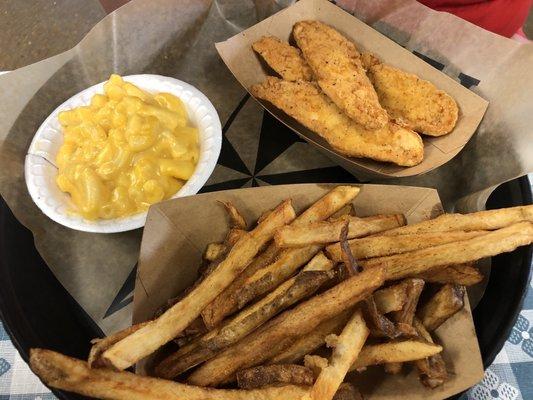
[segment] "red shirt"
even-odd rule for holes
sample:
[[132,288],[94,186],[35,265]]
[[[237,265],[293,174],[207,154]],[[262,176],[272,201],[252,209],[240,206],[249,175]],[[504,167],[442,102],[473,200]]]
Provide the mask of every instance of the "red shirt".
[[509,37],[513,36],[524,24],[527,18],[533,0],[417,0],[420,2],[433,9],[451,13],[485,29],[504,36]]

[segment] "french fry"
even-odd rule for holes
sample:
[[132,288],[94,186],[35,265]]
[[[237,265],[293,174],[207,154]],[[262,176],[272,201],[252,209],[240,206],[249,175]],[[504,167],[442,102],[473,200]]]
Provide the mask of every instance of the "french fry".
[[231,202],[227,201],[219,201],[219,203],[223,205],[228,215],[230,222],[230,228],[235,228],[246,231],[247,229],[247,224],[243,216],[238,210]]
[[384,268],[386,272],[387,280],[396,280],[417,275],[436,268],[442,268],[451,265],[471,262],[502,253],[512,251],[518,247],[531,244],[533,240],[533,222],[521,222],[469,239],[436,246],[395,255],[358,261],[363,268],[370,269],[375,267]]
[[293,223],[296,226],[300,225],[301,226],[316,222],[327,218],[334,214],[354,199],[361,190],[355,186],[337,186],[303,212]]
[[[365,259],[375,257],[379,257],[402,253],[457,241],[468,239],[486,234],[488,231],[479,231],[465,232],[459,231],[457,232],[409,234],[394,236],[375,236],[364,238],[350,240],[349,244],[353,254],[358,259]],[[334,260],[340,262],[341,258],[341,252],[340,245],[336,243],[326,247],[326,251],[329,257]]]
[[214,261],[219,258],[224,254],[227,252],[227,245],[223,243],[218,243],[214,242],[216,243],[211,243],[207,245],[203,258],[208,261]]
[[263,212],[262,212],[260,216],[257,221],[257,224],[259,224],[270,214],[271,210],[267,210]]
[[217,268],[227,255],[237,241],[247,233],[247,231],[235,228],[231,228],[226,235],[226,237],[223,243],[209,243],[204,254],[204,261],[198,271],[199,276],[195,283],[177,296],[168,300],[166,305],[161,308],[155,315],[159,316],[169,308],[175,304],[191,291],[203,280]]
[[99,338],[91,340],[92,346],[88,358],[88,366],[91,368],[104,366],[100,358],[103,352],[111,346],[146,325],[149,322],[143,322],[124,329],[115,333],[104,338]]
[[420,307],[417,313],[418,317],[426,329],[431,332],[435,330],[449,318],[463,308],[465,291],[463,286],[446,284],[429,299],[426,304]]
[[168,356],[157,365],[155,369],[156,376],[169,379],[173,379],[183,372],[213,357],[223,349],[235,343],[282,310],[287,308],[318,290],[324,283],[333,279],[335,275],[331,270],[335,264],[320,252],[308,264],[300,274],[284,283],[271,293],[256,303],[242,311],[222,326],[208,333],[189,345]]
[[500,209],[483,211],[467,214],[444,214],[433,219],[387,231],[384,235],[399,235],[429,232],[464,231],[494,230],[510,226],[519,222],[524,221],[533,222],[533,205],[527,205]]
[[363,398],[359,391],[352,385],[348,383],[343,383],[339,388],[334,397],[333,400],[363,400]]
[[[225,246],[217,258],[210,262],[202,268],[199,269],[199,274],[200,276],[194,284],[179,295],[171,299],[169,299],[165,305],[159,309],[155,316],[158,317],[181,300],[201,282],[218,267],[223,260],[234,245],[243,235],[247,234],[247,231],[237,228],[231,228],[226,235],[223,245]],[[177,336],[174,340],[180,347],[183,347],[196,337],[204,333],[208,330],[208,327],[200,316],[193,321],[184,331]],[[257,260],[261,257],[258,257],[253,260]],[[243,274],[241,273],[237,279]]]
[[[341,386],[347,372],[382,363],[388,373],[400,373],[403,363],[410,362],[417,368],[422,384],[431,388],[441,385],[448,379],[441,346],[434,343],[430,333],[464,306],[465,289],[458,282],[476,283],[483,277],[473,265],[475,260],[508,251],[533,242],[533,209],[523,208],[519,211],[478,213],[466,216],[448,215],[436,223],[423,224],[411,232],[389,235],[389,230],[367,237],[347,240],[356,221],[374,222],[385,216],[358,218],[348,215],[354,210],[348,203],[358,192],[357,188],[343,187],[338,191],[331,191],[297,218],[289,199],[264,216],[252,232],[243,231],[247,223],[231,203],[225,204],[232,225],[223,243],[212,243],[206,251],[205,259],[210,261],[207,269],[193,286],[171,302],[168,310],[155,319],[132,327],[100,340],[95,339],[87,364],[53,352],[37,349],[32,352],[32,366],[50,385],[87,395],[113,399],[238,399],[291,399],[307,400],[356,399],[357,391]],[[186,379],[188,383],[201,386],[214,386],[237,381],[243,391],[210,389],[134,375],[116,370],[126,368],[178,336],[186,345],[155,367],[156,374],[173,379],[190,368],[197,367]],[[214,308],[212,331],[205,333],[206,326],[200,313],[220,300],[229,300],[229,307]],[[425,281],[445,283],[426,303],[417,306]],[[328,248],[332,261],[321,252],[324,242],[305,241],[310,237],[324,237],[333,233],[339,235]],[[341,282],[317,295],[308,298],[328,282],[339,281],[339,272],[333,268],[337,260],[346,266]],[[334,349],[330,360],[308,354],[325,344]],[[275,240],[289,234],[288,243],[303,243],[302,247],[280,249]],[[364,345],[369,334],[387,337],[392,340],[383,343]],[[386,280],[404,279],[378,291]],[[237,283],[234,288],[225,299],[223,293]],[[306,367],[295,365],[304,357]],[[289,238],[295,232],[305,238]],[[318,225],[325,231],[312,233]],[[242,310],[228,319],[224,318],[238,310]],[[298,275],[295,271],[307,263]],[[258,298],[253,304],[243,308],[249,302]],[[522,217],[522,222],[510,223]]]
[[[238,240],[248,232],[237,228],[230,228],[226,235],[224,242],[217,245],[221,246],[217,249],[211,251],[215,253],[208,255],[210,243],[204,255],[204,261],[198,271],[199,276],[195,283],[177,296],[168,300],[165,305],[160,308],[156,313],[154,317],[159,317],[170,308],[176,304],[181,300],[197,286],[218,267]],[[189,342],[195,337],[207,331],[207,327],[201,317],[197,317],[190,325],[177,336],[174,340],[180,347]],[[210,262],[206,262],[209,255],[213,258]]]
[[402,334],[398,330],[394,323],[389,319],[379,312],[373,296],[370,296],[364,300],[363,305],[364,314],[370,330],[373,336],[378,337],[386,337],[391,339],[399,337]]
[[338,270],[338,279],[342,280],[346,279],[347,276],[351,276],[360,271],[356,261],[351,253],[347,243],[347,237],[348,233],[349,225],[348,221],[345,221],[339,238],[342,250],[343,263]]
[[[200,276],[195,284],[196,285],[208,275],[214,271],[227,255],[236,242],[248,232],[237,228],[231,228],[227,233],[223,243],[212,243],[208,245],[204,254],[204,262],[200,267],[198,271]],[[171,303],[169,301],[169,306],[174,304],[178,301]]]
[[[237,295],[240,308],[254,299],[266,293],[274,288],[293,274],[295,270],[305,263],[323,247],[316,245],[311,245],[289,250],[282,251],[277,260],[267,267],[257,272],[246,280],[241,290]],[[332,214],[332,208],[324,208],[328,212],[320,214],[315,212],[307,213],[314,210],[312,206],[301,215],[306,217],[304,218],[299,217],[290,225],[296,228],[306,226],[305,222],[317,217],[324,218]]]
[[325,338],[331,334],[338,334],[346,324],[352,313],[350,309],[318,325],[313,331],[300,337],[289,347],[269,360],[269,363],[276,364],[280,364],[295,363],[301,361],[305,355],[310,354],[317,349],[325,344]]
[[201,318],[197,317],[186,329],[175,338],[173,340],[179,347],[184,346],[189,343],[197,337],[207,332],[207,329]]
[[243,285],[235,295],[238,310],[260,296],[272,290],[293,275],[296,270],[306,263],[321,250],[322,246],[307,246],[301,248],[284,250],[280,253],[275,261],[246,279]]
[[347,204],[336,212],[331,215],[329,219],[329,220],[333,221],[349,215],[354,216],[356,215],[353,203],[349,203],[351,204]]
[[[440,353],[420,360],[416,360],[414,363],[418,370],[421,382],[426,386],[433,388],[440,386],[448,379],[448,374],[446,369],[446,365]],[[430,333],[426,329],[422,323],[415,317],[413,324],[421,338],[432,344],[433,340]]]
[[[255,293],[261,292],[261,294],[272,289],[291,276],[294,271],[313,257],[321,249],[319,247],[305,251],[295,250],[288,254],[292,250],[286,250],[277,256],[289,264],[284,264],[284,269],[282,273],[276,273],[276,268],[280,265],[274,259],[278,253],[278,246],[270,245],[258,262],[253,262],[236,281],[212,302],[202,313],[202,317],[209,328],[215,327],[227,316],[232,314],[254,298]],[[356,197],[360,189],[354,186],[337,186],[308,208],[292,222],[295,226],[304,225],[325,219],[337,212]],[[247,288],[247,293],[242,293],[243,288]],[[250,288],[250,284],[258,285]],[[269,281],[268,286],[265,281]]]
[[39,349],[32,349],[30,353],[30,366],[32,370],[48,386],[72,392],[91,397],[112,400],[224,400],[299,400],[310,391],[306,387],[290,385],[251,390],[224,390],[191,386],[171,381],[162,380],[155,378],[137,375],[129,372],[116,372],[111,370],[98,368],[94,369],[89,368],[86,362],[74,359],[49,350]]
[[380,313],[385,314],[395,311],[401,310],[407,300],[407,289],[405,284],[402,280],[402,282],[386,288],[376,291],[373,296],[378,310]]
[[401,341],[396,341],[378,344],[364,346],[355,362],[351,366],[350,371],[356,370],[362,368],[372,365],[376,365],[388,363],[413,361],[432,356],[442,351],[442,347],[436,344],[413,339]]
[[115,344],[105,351],[102,356],[106,363],[120,370],[126,369],[170,341],[186,328],[215,297],[222,292],[251,261],[259,251],[271,238],[277,228],[292,221],[296,216],[289,199],[283,202],[260,224],[253,230],[241,238],[233,247],[224,261],[210,274],[179,302],[173,306],[163,314],[140,329]]
[[232,247],[241,237],[247,233],[247,231],[245,230],[240,229],[236,228],[231,228],[228,232],[225,239],[225,243],[230,247]]
[[[259,254],[241,274],[215,299],[213,303],[217,303],[217,307],[206,308],[200,318],[204,323],[207,329],[212,331],[217,328],[212,325],[219,322],[216,318],[217,314],[213,314],[210,312],[222,312],[225,310],[224,305],[228,303],[223,300],[227,300],[227,296],[233,292],[235,287],[241,286],[248,275],[261,268],[269,264],[274,258],[278,251],[277,247],[272,244],[266,248],[266,250]],[[194,342],[185,347],[181,348],[175,356],[183,355],[198,347],[199,342]],[[211,311],[206,313],[208,309]]]
[[188,383],[204,386],[216,385],[230,377],[239,370],[258,365],[271,358],[290,346],[297,338],[310,332],[323,322],[336,316],[365,298],[377,288],[383,284],[383,273],[378,269],[365,271],[347,279],[319,295],[313,297],[276,317],[257,330],[202,365],[191,374],[188,379]]
[[335,336],[336,339],[331,357],[328,366],[321,371],[310,392],[304,399],[315,400],[331,400],[342,383],[349,369],[358,356],[369,334],[369,331],[363,318],[361,310],[357,310],[351,318],[339,336]]
[[442,385],[448,379],[448,375],[444,361],[440,353],[422,360],[418,360],[414,362],[417,368],[419,373],[420,381],[426,386],[432,389]]
[[303,226],[295,226],[293,225],[281,228],[277,232],[275,236],[275,242],[280,247],[300,247],[308,245],[321,244],[325,244],[338,241],[342,227],[347,220],[349,224],[348,239],[351,239],[368,235],[405,225],[405,217],[399,213],[394,215],[381,215],[363,218],[352,216],[348,216],[329,222],[319,222]]
[[443,269],[431,270],[418,275],[416,277],[432,283],[440,283],[444,284],[448,283],[466,286],[471,286],[483,281],[483,276],[479,270],[479,269],[474,266],[474,263],[465,263],[467,264],[451,265]]
[[236,295],[247,279],[255,273],[273,262],[280,249],[272,243],[250,263],[248,267],[211,303],[201,312],[201,317],[208,329],[213,329],[223,320],[225,316],[229,315],[238,309],[238,296]]
[[404,323],[396,323],[396,329],[398,330],[400,338],[401,337],[408,338],[412,338],[417,337],[417,333],[415,329],[414,329],[412,325]]
[[[406,279],[402,282],[406,289],[407,299],[401,310],[393,312],[391,315],[392,320],[396,323],[397,328],[402,332],[404,336],[416,336],[417,332],[413,327],[413,321],[420,296],[424,287],[425,283],[422,279]],[[388,363],[384,366],[386,373],[399,374],[402,368],[402,363]]]
[[239,388],[244,389],[255,389],[276,384],[285,384],[309,386],[313,385],[314,379],[313,373],[310,369],[300,365],[290,364],[275,364],[271,365],[254,367],[239,371],[236,375]]
[[321,252],[315,256],[299,274],[285,282],[264,298],[241,313],[228,324],[221,329],[221,338],[217,340],[211,340],[204,342],[209,347],[219,347],[227,345],[229,342],[233,343],[245,335],[243,327],[238,328],[238,324],[246,326],[245,332],[248,333],[254,328],[265,322],[280,311],[292,305],[317,291],[323,284],[333,279],[334,275],[332,269],[336,265]]
[[317,355],[306,355],[304,358],[304,365],[311,370],[312,370],[316,378],[320,375],[321,371],[326,368],[329,364],[329,360],[325,358]]
[[424,325],[422,323],[416,316],[413,320],[413,325],[417,332],[420,338],[430,343],[434,343],[434,341],[431,335]]
[[392,313],[392,320],[396,322],[405,324],[412,325],[419,299],[425,284],[423,280],[419,279],[407,279],[403,281],[406,288],[407,299],[404,305],[401,310]]
[[[349,247],[347,242],[347,238],[349,227],[348,221],[346,221],[341,231],[340,238],[340,242],[342,254],[343,269],[344,273],[340,275],[352,276],[361,271],[360,270],[354,257]],[[346,276],[345,276],[340,277],[345,280]]]

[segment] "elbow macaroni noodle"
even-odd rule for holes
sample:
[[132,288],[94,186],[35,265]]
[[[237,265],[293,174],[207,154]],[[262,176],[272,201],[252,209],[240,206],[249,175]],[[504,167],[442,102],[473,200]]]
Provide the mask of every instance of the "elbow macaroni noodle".
[[196,128],[189,126],[187,112],[180,99],[168,93],[150,94],[127,82],[117,75],[112,75],[104,87],[104,94],[97,94],[92,97],[90,105],[80,107],[60,113],[58,118],[63,129],[64,141],[55,160],[59,169],[56,181],[61,191],[69,193],[75,206],[74,212],[90,220],[118,218],[145,211],[152,204],[169,198],[177,192],[193,173],[199,158],[198,132]]

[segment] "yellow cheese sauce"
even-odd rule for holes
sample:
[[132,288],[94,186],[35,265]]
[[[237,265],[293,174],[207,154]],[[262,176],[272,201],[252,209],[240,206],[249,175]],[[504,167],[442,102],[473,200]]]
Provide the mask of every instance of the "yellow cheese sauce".
[[112,75],[104,85],[104,94],[97,94],[93,96],[89,105],[61,112],[58,118],[63,130],[64,140],[56,159],[58,170],[56,182],[62,191],[70,194],[74,207],[73,212],[91,220],[118,218],[146,211],[149,205],[169,198],[176,193],[191,176],[197,164],[199,155],[198,132],[196,128],[189,126],[186,109],[179,98],[168,93],[151,94],[124,80],[119,75]]

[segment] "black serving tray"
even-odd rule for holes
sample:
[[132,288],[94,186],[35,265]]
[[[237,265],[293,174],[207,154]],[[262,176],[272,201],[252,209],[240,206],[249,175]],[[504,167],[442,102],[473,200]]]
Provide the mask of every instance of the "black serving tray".
[[[102,332],[57,280],[42,259],[35,248],[32,234],[17,221],[4,201],[0,199],[0,310],[0,316],[11,339],[24,360],[28,361],[29,349],[33,347],[49,348],[79,358],[87,358],[91,338],[102,336]],[[489,366],[503,346],[511,330],[521,309],[531,275],[532,245],[493,258],[493,269],[483,298],[473,312],[474,319],[484,365]],[[492,209],[533,203],[531,188],[527,177],[522,177],[504,184],[497,188],[488,200],[487,208]],[[53,389],[54,394],[61,399],[81,399],[86,398]]]

